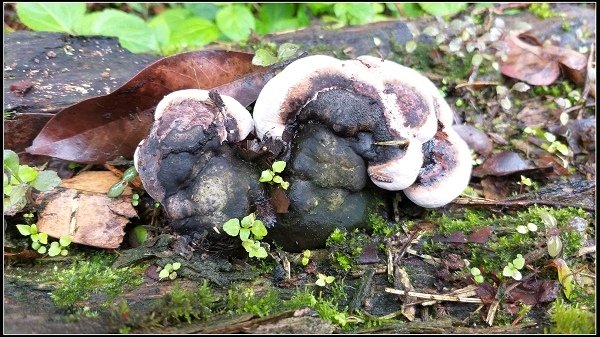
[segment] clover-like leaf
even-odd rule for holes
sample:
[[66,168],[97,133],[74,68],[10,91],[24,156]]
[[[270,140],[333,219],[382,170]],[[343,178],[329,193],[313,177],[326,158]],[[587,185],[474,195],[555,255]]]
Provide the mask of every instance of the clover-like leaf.
[[512,277],[513,279],[518,281],[522,279],[522,275],[519,270],[514,270]]
[[163,270],[168,271],[166,272],[171,273],[173,270],[173,265],[170,263],[169,263],[165,265]]
[[509,263],[508,265],[504,267],[502,274],[503,276],[508,277],[512,277],[514,273],[515,269],[512,265],[512,263]]
[[321,278],[320,278],[314,283],[318,286],[322,287],[326,286],[325,280]]
[[473,276],[481,275],[481,272],[479,268],[475,267],[474,267],[470,269],[470,271]]
[[265,258],[269,255],[268,254],[264,247],[263,247],[259,245],[253,252],[254,257],[259,258]]
[[252,226],[251,231],[255,238],[258,240],[262,239],[263,237],[267,235],[267,230],[264,224],[261,220],[255,220]]
[[44,233],[38,233],[37,236],[38,241],[43,244],[48,244],[48,234]]
[[526,234],[528,231],[528,230],[527,226],[522,225],[518,225],[516,229],[518,233],[522,234]]
[[273,172],[278,173],[282,173],[285,168],[287,163],[284,161],[276,161],[272,164],[272,168]]
[[170,272],[165,269],[161,270],[159,274],[159,278],[162,279],[169,277]]
[[27,165],[19,165],[18,171],[18,175],[19,179],[23,182],[30,182],[34,181],[37,177],[39,172],[35,169]]
[[30,237],[33,242],[39,242],[38,233],[34,234],[30,234],[32,235]]
[[277,175],[275,176],[274,176],[272,181],[275,183],[280,184],[283,182],[283,178],[281,176]]
[[325,281],[328,284],[332,283],[335,279],[335,277],[333,276],[326,276]]
[[261,48],[261,49],[256,50],[255,54],[252,60],[252,64],[254,65],[263,66],[269,66],[274,64],[278,62],[279,59],[268,50],[266,49]]
[[522,269],[524,267],[525,261],[525,260],[521,254],[517,254],[517,259],[516,257],[513,261],[513,266],[518,270]]
[[37,250],[38,253],[41,254],[45,254],[47,251],[47,247],[45,246],[40,246]]
[[180,262],[176,262],[172,264],[172,268],[174,271],[180,269],[181,265],[181,263]]
[[532,223],[528,223],[527,225],[527,229],[532,232],[538,231],[537,230],[538,228],[536,224]]
[[255,217],[254,213],[251,213],[243,218],[241,221],[241,226],[244,228],[250,228],[252,225],[255,219]]
[[474,275],[474,277],[473,277],[475,282],[478,283],[483,283],[484,281],[484,279],[482,275]]
[[247,252],[249,253],[253,250],[255,242],[252,240],[243,240],[242,245]]
[[547,244],[547,248],[548,252],[551,257],[555,257],[559,255],[562,249],[562,242],[559,236],[555,235],[553,235],[548,238]]
[[32,234],[36,234],[38,233],[38,229],[36,224],[32,224],[31,226],[30,224],[30,233]]
[[42,245],[39,241],[33,241],[31,245],[34,250],[38,250]]
[[28,225],[18,224],[16,226],[18,230],[22,235],[27,236],[31,235],[31,227]]
[[273,180],[274,175],[273,171],[269,170],[265,170],[261,172],[261,175],[259,179],[259,182],[268,182]]
[[39,172],[35,180],[31,182],[31,186],[37,190],[42,192],[51,190],[60,184],[61,180],[56,171],[49,170],[45,170],[40,172]]
[[239,219],[235,218],[228,220],[223,226],[223,230],[229,235],[234,237],[238,235],[241,227]]
[[13,175],[18,174],[19,164],[19,160],[18,156],[14,151],[5,149],[3,155],[3,163],[4,167],[10,171],[11,175]]
[[280,183],[280,186],[285,190],[287,190],[289,186],[289,182],[284,181]]
[[61,256],[67,256],[68,254],[68,250],[64,249],[62,249],[60,253]]
[[173,280],[177,277],[177,274],[174,270],[169,276],[170,279]]
[[58,243],[59,242],[52,242],[48,251],[48,255],[52,257],[56,256],[60,254],[62,249]]
[[283,61],[291,58],[296,54],[299,49],[299,46],[295,44],[291,43],[284,43],[279,46],[277,54],[277,59],[278,57],[279,61]]
[[239,235],[241,240],[248,240],[251,232],[249,228],[241,228],[240,231]]

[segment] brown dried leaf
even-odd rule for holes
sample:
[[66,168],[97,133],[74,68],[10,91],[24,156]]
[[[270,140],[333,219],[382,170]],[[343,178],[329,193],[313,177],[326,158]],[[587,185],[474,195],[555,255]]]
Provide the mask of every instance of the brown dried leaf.
[[153,111],[157,103],[166,95],[174,91],[193,88],[210,89],[214,88],[221,93],[231,95],[245,105],[252,104],[265,82],[273,76],[278,66],[268,67],[253,66],[251,62],[253,54],[229,51],[205,50],[184,53],[164,58],[147,67],[122,86],[110,94],[89,99],[63,109],[48,122],[27,150],[30,154],[45,155],[82,163],[102,163],[120,155],[130,159],[137,145],[147,134],[153,120]]
[[459,125],[452,125],[453,128],[469,146],[472,149],[479,154],[485,156],[489,155],[492,151],[493,145],[490,139],[485,132],[478,129],[473,126],[465,124],[461,124]]
[[519,35],[514,32],[507,34],[504,40],[508,45],[507,60],[501,63],[500,72],[505,75],[521,80],[533,85],[548,85],[553,83],[557,79],[560,74],[560,66],[562,65],[570,69],[578,71],[584,71],[587,63],[586,56],[578,52],[568,49],[550,45],[546,46],[533,45],[529,43],[534,43],[539,44],[539,41],[534,41],[523,34]]
[[[60,187],[71,189],[75,189],[81,191],[98,193],[102,194],[106,194],[112,185],[113,185],[121,180],[111,172],[107,171],[85,171],[72,178],[61,181]],[[132,195],[132,190],[128,185],[123,192],[121,196],[128,196]]]
[[363,247],[363,248],[360,255],[358,256],[357,261],[358,264],[372,264],[382,262],[377,254],[377,245],[376,243],[372,243]]
[[483,303],[487,304],[491,304],[495,298],[497,290],[491,284],[487,283],[481,283],[476,290],[476,293],[483,302]]
[[119,247],[125,234],[124,229],[130,218],[137,216],[136,212],[131,203],[129,197],[110,198],[104,193],[97,193],[83,192],[73,189],[65,189],[60,187],[52,191],[43,193],[38,196],[36,203],[40,205],[40,211],[37,225],[39,230],[46,233],[50,236],[57,238],[68,236],[72,237],[72,242],[101,248],[114,249]]
[[512,302],[520,302],[529,305],[535,305],[541,302],[549,302],[555,299],[560,289],[558,281],[552,280],[536,280],[530,279],[530,280],[523,282],[506,293],[507,301]]
[[483,244],[487,242],[492,231],[492,229],[490,226],[486,226],[476,230],[471,234],[467,236],[467,241],[471,243],[476,243]]
[[522,159],[520,155],[515,152],[509,151],[506,151],[490,156],[484,163],[473,170],[473,176],[477,177],[481,177],[489,175],[496,176],[503,176],[521,172],[528,170],[535,169],[529,163]]
[[288,213],[288,209],[290,204],[290,200],[283,189],[279,187],[277,187],[272,190],[271,194],[270,201],[274,208],[276,213],[281,214]]
[[501,200],[509,196],[512,191],[511,180],[504,177],[500,177],[489,176],[482,178],[481,183],[484,197],[488,199],[495,200]]

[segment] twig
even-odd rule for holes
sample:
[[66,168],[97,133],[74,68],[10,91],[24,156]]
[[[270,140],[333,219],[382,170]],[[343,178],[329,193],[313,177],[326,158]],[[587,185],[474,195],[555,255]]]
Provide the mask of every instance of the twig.
[[421,293],[417,292],[400,290],[392,288],[385,288],[385,292],[401,295],[406,295],[418,298],[422,298],[434,300],[445,301],[459,302],[468,303],[475,303],[479,304],[483,303],[481,299],[477,298],[465,297],[461,297],[454,295],[444,295]]
[[596,245],[592,246],[586,247],[584,247],[578,250],[577,256],[582,256],[591,253],[595,253],[596,251]]
[[488,205],[495,206],[523,207],[526,207],[539,204],[558,208],[563,207],[571,207],[580,208],[586,211],[591,212],[595,212],[595,208],[588,206],[575,203],[567,202],[560,202],[548,200],[531,199],[527,200],[511,200],[501,201],[483,198],[477,198],[457,197],[453,202],[454,204],[465,205],[477,205],[484,206]]
[[499,82],[487,81],[475,81],[473,82],[469,82],[461,83],[455,86],[456,89],[464,87],[479,86],[496,86],[500,84]]

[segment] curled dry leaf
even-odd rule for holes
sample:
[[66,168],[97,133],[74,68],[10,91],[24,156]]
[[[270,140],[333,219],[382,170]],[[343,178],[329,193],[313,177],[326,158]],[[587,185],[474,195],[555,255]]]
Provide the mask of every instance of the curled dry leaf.
[[587,60],[586,56],[573,50],[550,45],[544,46],[536,39],[525,34],[518,34],[513,31],[506,35],[504,40],[508,46],[507,59],[501,63],[500,71],[504,75],[515,78],[533,85],[548,85],[553,83],[557,79],[560,74],[560,69],[562,65],[568,70],[567,74],[574,71],[577,73],[584,72],[587,64]]
[[232,96],[246,106],[255,100],[262,87],[275,73],[282,66],[264,67],[252,65],[252,54],[238,52],[214,50],[206,50],[183,53],[161,59],[147,67],[122,86],[109,94],[88,99],[61,110],[44,127],[27,150],[31,154],[49,156],[82,163],[103,163],[118,156],[131,157],[137,145],[147,134],[153,120],[153,111],[157,103],[166,95],[176,90],[196,88],[216,90],[220,93]]
[[503,176],[534,169],[529,163],[522,159],[520,155],[515,152],[509,151],[505,151],[491,156],[481,165],[473,171],[473,176],[477,177],[481,177],[489,175],[496,176]]

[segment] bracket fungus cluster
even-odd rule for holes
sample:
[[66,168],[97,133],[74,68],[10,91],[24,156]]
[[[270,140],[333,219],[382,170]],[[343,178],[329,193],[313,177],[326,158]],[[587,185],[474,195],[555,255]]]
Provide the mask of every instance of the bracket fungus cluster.
[[[168,215],[177,222],[180,228],[214,227],[231,218],[244,216],[256,202],[255,198],[265,198],[264,187],[257,184],[259,170],[253,164],[239,158],[229,145],[243,140],[253,131],[259,144],[283,144],[283,152],[279,152],[278,159],[290,160],[297,129],[306,124],[318,124],[344,139],[343,143],[366,162],[368,176],[377,187],[393,191],[403,190],[405,195],[415,203],[424,207],[438,207],[447,204],[459,195],[467,186],[471,175],[471,158],[468,146],[452,128],[453,112],[430,80],[411,69],[393,62],[369,56],[344,61],[324,55],[314,55],[295,60],[265,85],[254,106],[253,116],[233,98],[202,90],[182,90],[167,95],[157,106],[154,123],[148,137],[139,144],[134,160],[146,191],[155,199],[162,202]],[[364,170],[364,166],[356,166],[356,170]]]
[[432,82],[414,70],[390,61],[386,61],[370,56],[361,56],[354,60],[342,61],[325,55],[313,55],[293,62],[264,86],[255,104],[253,115],[256,135],[262,140],[271,139],[292,139],[285,134],[292,133],[297,124],[311,120],[327,125],[338,135],[357,138],[355,149],[368,163],[368,174],[375,185],[387,190],[404,190],[405,195],[418,205],[425,207],[438,207],[447,204],[459,195],[468,185],[471,171],[471,161],[469,147],[452,128],[453,113]]

